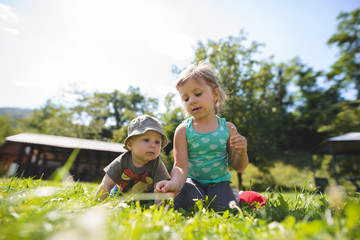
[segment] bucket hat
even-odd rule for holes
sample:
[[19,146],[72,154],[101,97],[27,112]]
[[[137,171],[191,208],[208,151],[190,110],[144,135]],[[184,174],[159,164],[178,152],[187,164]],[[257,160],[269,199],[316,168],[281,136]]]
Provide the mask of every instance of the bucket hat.
[[124,142],[125,146],[123,148],[128,149],[126,146],[129,139],[133,136],[141,135],[150,130],[155,131],[161,134],[162,136],[162,148],[164,148],[168,143],[168,139],[164,132],[163,131],[162,127],[158,120],[148,115],[141,115],[131,121],[128,127],[128,135]]

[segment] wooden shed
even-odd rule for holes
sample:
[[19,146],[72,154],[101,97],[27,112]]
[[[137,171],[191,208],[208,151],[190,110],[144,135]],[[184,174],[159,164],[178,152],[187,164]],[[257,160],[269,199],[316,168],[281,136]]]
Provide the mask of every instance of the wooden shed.
[[76,180],[92,182],[100,179],[104,176],[103,168],[122,153],[126,151],[123,144],[101,141],[76,138],[59,136],[29,133],[21,133],[21,134],[10,136],[6,138],[6,142],[0,148],[0,175],[12,176],[15,174],[30,177],[46,179],[50,177],[56,169],[64,165],[75,148],[79,148],[80,150],[70,170],[70,175]]
[[[360,155],[360,132],[349,132],[349,133],[342,135],[330,138],[325,141],[311,153],[316,154],[330,154],[332,157],[332,163],[334,171],[334,176],[337,183],[339,184],[338,175],[336,168],[336,164],[335,157],[337,155]],[[360,181],[360,176],[356,176],[355,178],[349,178],[351,179],[355,179],[353,183],[357,186],[357,191],[360,191],[360,187],[354,183],[355,181]]]

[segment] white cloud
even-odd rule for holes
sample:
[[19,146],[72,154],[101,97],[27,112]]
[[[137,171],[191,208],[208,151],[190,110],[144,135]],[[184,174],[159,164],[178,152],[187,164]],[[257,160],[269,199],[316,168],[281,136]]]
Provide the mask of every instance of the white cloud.
[[192,47],[195,45],[196,41],[189,36],[178,32],[166,31],[159,31],[153,32],[151,36],[155,37],[149,37],[151,45],[154,51],[168,56],[175,60],[189,60],[193,55],[193,51]]
[[15,27],[20,21],[18,15],[13,12],[12,8],[4,4],[0,3],[0,33],[1,31],[7,33],[8,33],[15,36],[19,35],[19,30]]
[[19,31],[17,29],[13,28],[6,27],[2,29],[4,30],[2,31],[9,33],[13,35],[19,35]]
[[19,22],[20,19],[19,18],[12,10],[12,8],[4,4],[0,3],[0,19],[5,21],[8,22],[12,22],[16,23]]
[[18,79],[14,79],[10,82],[12,82],[14,86],[21,88],[35,88],[44,87],[41,82],[31,82],[23,81]]

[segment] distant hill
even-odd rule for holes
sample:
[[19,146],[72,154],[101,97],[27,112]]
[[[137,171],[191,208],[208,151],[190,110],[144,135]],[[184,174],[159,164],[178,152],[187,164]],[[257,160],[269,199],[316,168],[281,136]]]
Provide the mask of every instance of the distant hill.
[[29,116],[33,113],[33,109],[24,108],[20,108],[2,107],[4,108],[0,108],[0,115],[8,115],[12,117],[14,119],[25,118]]

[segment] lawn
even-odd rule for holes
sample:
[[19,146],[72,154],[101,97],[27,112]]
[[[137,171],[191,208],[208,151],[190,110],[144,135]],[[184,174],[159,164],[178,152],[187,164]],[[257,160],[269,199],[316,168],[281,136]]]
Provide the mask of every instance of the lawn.
[[306,182],[302,190],[291,193],[273,192],[262,192],[267,197],[268,203],[260,209],[252,209],[244,205],[241,210],[236,208],[229,211],[215,213],[207,207],[206,203],[198,201],[193,211],[177,211],[172,208],[171,201],[168,205],[159,207],[149,204],[142,204],[138,201],[125,201],[115,198],[110,199],[102,203],[94,201],[94,195],[97,185],[88,183],[72,182],[57,182],[41,180],[13,178],[0,178],[0,239],[103,239],[360,239],[360,204],[359,193],[347,193],[340,188],[333,187],[329,193],[323,194],[316,194],[308,189]]

